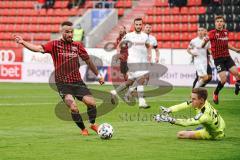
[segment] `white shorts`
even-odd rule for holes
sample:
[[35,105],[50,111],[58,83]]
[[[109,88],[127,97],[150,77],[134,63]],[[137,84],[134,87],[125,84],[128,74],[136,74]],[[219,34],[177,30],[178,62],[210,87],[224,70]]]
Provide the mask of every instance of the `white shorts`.
[[150,72],[148,71],[136,71],[134,72],[128,72],[128,79],[133,80],[135,80],[140,78],[148,74]]
[[196,69],[198,76],[203,77],[201,76],[206,76],[207,74],[207,64],[195,64]]

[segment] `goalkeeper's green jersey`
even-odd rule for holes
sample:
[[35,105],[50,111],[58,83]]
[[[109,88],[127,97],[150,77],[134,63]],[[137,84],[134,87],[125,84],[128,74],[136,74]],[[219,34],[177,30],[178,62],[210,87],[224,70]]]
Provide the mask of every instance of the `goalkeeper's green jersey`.
[[[214,109],[212,105],[207,101],[206,100],[204,106],[200,109],[194,109],[196,110],[196,114],[194,118],[184,119],[176,119],[175,123],[176,125],[187,126],[199,125],[200,124],[210,133],[208,134],[214,135],[220,132],[224,132],[225,124],[225,123],[222,117],[218,113],[216,109]],[[180,104],[170,107],[170,108],[172,112],[176,112],[184,109],[192,107],[192,103],[190,102],[185,102]]]

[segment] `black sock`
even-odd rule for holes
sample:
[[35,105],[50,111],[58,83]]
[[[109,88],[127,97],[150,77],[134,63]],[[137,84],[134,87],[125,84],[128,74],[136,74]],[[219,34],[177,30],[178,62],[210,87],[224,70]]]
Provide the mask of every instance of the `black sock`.
[[81,130],[85,129],[85,125],[84,125],[81,115],[80,116],[79,112],[73,112],[71,113],[72,117],[73,120],[76,124]]
[[193,83],[193,87],[191,88],[195,88],[196,84],[198,81],[198,77],[196,77]]
[[92,124],[96,123],[95,122],[96,117],[97,113],[97,111],[96,106],[88,106],[87,109],[87,113],[89,117],[89,122]]
[[239,87],[240,85],[240,80],[237,80],[235,84],[235,85]]
[[222,81],[219,81],[217,86],[214,92],[214,94],[218,95],[220,91],[224,86],[225,85],[220,82]]

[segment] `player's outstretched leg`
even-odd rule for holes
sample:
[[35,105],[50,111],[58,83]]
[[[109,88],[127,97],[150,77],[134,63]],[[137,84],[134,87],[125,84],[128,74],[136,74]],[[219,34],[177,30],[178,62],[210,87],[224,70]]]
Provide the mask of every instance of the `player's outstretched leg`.
[[66,105],[70,108],[71,112],[72,119],[81,130],[81,134],[84,136],[88,136],[89,134],[88,135],[88,130],[86,129],[81,116],[78,109],[75,101],[72,95],[68,94],[66,95],[65,96],[64,101]]
[[87,112],[89,119],[90,124],[90,128],[95,132],[97,133],[98,127],[99,126],[95,123],[97,114],[96,103],[94,98],[90,95],[85,95],[87,96],[84,96],[82,101],[84,102],[82,103],[85,103],[87,107]]
[[238,80],[235,84],[235,94],[238,95],[240,90],[240,80]]
[[114,104],[116,103],[117,96],[117,92],[118,93],[125,89],[131,85],[132,85],[133,81],[131,80],[129,80],[125,82],[118,86],[115,90],[111,90],[110,92],[111,96],[111,103]]
[[130,99],[132,96],[132,92],[136,89],[138,84],[137,80],[135,80],[131,86],[130,86],[128,90],[124,96],[125,97],[123,97],[125,102],[130,103]]
[[196,72],[196,77],[193,83],[193,87],[191,88],[195,88],[196,85],[198,81],[198,79],[199,78]]
[[238,95],[239,94],[240,86],[240,72],[239,74],[238,69],[236,66],[232,66],[234,67],[231,67],[229,71],[233,74],[237,81],[236,80],[235,87],[235,94]]
[[224,84],[225,84],[227,80],[226,71],[223,71],[219,73],[220,81],[219,81],[217,86],[214,92],[213,93],[213,102],[216,104],[220,103],[219,102],[219,93],[224,86]]

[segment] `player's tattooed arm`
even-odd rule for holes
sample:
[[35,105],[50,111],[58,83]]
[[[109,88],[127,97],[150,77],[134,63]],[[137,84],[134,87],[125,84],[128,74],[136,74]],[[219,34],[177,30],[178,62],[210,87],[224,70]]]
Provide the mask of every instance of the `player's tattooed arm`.
[[236,51],[234,52],[240,53],[240,49],[234,47],[230,44],[228,44],[228,48],[231,50]]
[[98,80],[101,85],[104,84],[104,79],[99,73],[96,67],[93,63],[91,59],[90,58],[85,61],[85,62],[93,73],[96,75]]
[[21,36],[17,35],[13,35],[14,38],[17,43],[22,45],[26,48],[34,52],[44,52],[44,50],[42,46],[40,45],[36,45],[28,42],[24,40],[23,39]]

